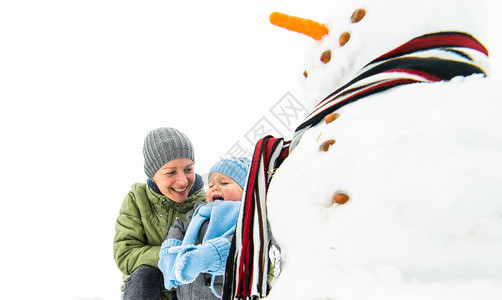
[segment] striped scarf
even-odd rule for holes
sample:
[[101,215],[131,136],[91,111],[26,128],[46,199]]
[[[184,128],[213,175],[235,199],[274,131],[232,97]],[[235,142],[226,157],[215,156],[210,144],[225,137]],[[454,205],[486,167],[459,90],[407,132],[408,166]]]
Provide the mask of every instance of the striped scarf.
[[[267,278],[270,266],[269,250],[271,246],[271,236],[267,219],[266,198],[268,187],[275,171],[298,143],[304,132],[321,121],[329,114],[347,104],[394,87],[413,83],[446,81],[458,76],[468,76],[476,74],[486,75],[484,69],[488,64],[488,52],[485,47],[470,35],[458,32],[439,32],[418,37],[377,58],[363,68],[354,79],[335,91],[319,103],[296,129],[292,141],[285,141],[281,138],[265,137],[258,141],[254,152],[249,175],[235,233],[227,263],[226,277],[223,296],[223,300],[236,299],[259,299],[267,296],[270,288]],[[278,276],[276,267],[274,276]]]

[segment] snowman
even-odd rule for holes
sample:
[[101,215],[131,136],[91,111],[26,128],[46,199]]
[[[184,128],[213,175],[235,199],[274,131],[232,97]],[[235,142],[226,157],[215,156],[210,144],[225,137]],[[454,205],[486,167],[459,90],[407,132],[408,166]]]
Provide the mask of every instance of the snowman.
[[280,274],[266,299],[333,299],[337,300],[392,299],[502,299],[502,97],[490,77],[488,53],[483,44],[486,14],[481,4],[470,1],[442,0],[403,1],[399,0],[333,1],[334,10],[322,24],[278,13],[271,14],[272,24],[309,35],[315,40],[306,62],[302,77],[305,101],[312,111],[296,131],[287,156],[275,173],[268,187],[267,210],[270,229],[280,250],[280,268],[276,266],[275,275]]

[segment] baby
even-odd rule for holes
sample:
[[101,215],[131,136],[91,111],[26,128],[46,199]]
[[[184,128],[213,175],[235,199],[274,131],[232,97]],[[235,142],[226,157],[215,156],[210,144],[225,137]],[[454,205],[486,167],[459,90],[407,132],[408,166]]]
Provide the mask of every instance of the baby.
[[240,208],[242,195],[250,165],[248,158],[239,157],[220,160],[210,168],[208,186],[206,194],[206,202],[200,202],[195,205],[193,210],[187,214],[187,222],[177,219],[170,229],[166,238],[161,247],[158,265],[164,276],[164,284],[167,289],[177,288],[177,299],[220,299],[217,290],[221,293],[229,249]]

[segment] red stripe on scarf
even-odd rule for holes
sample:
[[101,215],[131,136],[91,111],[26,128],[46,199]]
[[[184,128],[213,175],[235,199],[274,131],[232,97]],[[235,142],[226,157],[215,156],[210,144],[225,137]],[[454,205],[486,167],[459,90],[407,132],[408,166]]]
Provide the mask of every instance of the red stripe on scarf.
[[387,59],[405,54],[420,49],[425,49],[441,47],[463,47],[477,50],[488,56],[488,51],[484,46],[471,36],[466,34],[449,32],[441,32],[443,33],[438,33],[426,35],[416,38],[405,44],[377,58],[376,61]]
[[[239,264],[244,267],[239,268],[238,271],[239,277],[243,279],[238,283],[236,295],[249,295],[249,284],[251,281],[253,272],[252,268],[253,264],[249,262],[251,258],[253,249],[252,240],[252,233],[251,231],[253,227],[252,225],[254,213],[253,200],[253,193],[246,193],[245,200],[245,206],[244,211],[247,213],[244,215],[243,226],[243,234],[241,255]],[[257,174],[259,170],[259,164],[252,164],[248,177],[249,179],[246,187],[253,187],[253,191],[257,183],[256,182]],[[258,142],[253,155],[253,162],[260,161],[261,151],[263,139]],[[250,266],[250,271],[245,267]]]
[[420,82],[416,80],[410,79],[398,79],[394,80],[386,81],[381,83],[370,87],[352,95],[344,100],[336,102],[331,105],[321,108],[325,111],[334,106],[349,103],[361,98],[377,92],[401,85]]
[[263,139],[266,139],[266,147],[265,149],[263,159],[264,157],[264,167],[265,165],[264,171],[264,175],[266,179],[266,184],[265,186],[267,192],[268,188],[270,174],[267,173],[270,162],[270,158],[272,155],[273,150],[275,147],[275,141],[278,140],[270,136]]

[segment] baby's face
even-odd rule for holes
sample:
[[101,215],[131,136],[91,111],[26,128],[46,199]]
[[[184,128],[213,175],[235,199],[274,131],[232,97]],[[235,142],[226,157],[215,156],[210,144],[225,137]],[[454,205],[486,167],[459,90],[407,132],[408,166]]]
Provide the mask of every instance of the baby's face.
[[233,201],[240,201],[243,193],[243,189],[233,180],[228,176],[222,173],[218,172],[212,172],[209,178],[208,185],[209,188],[206,193],[206,202],[212,202],[216,200]]

